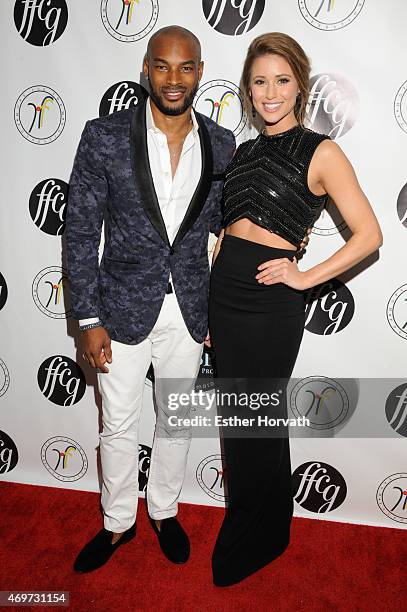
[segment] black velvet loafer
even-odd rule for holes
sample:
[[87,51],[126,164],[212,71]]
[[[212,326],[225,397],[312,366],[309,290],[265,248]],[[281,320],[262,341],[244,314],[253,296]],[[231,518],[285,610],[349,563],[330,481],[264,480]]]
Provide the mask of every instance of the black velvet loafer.
[[75,561],[73,568],[75,572],[84,573],[93,571],[103,566],[111,557],[118,548],[123,544],[127,543],[135,537],[136,533],[136,524],[135,524],[126,531],[125,531],[118,541],[112,545],[112,541],[113,533],[103,528],[93,539],[88,542],[80,552]]
[[188,561],[190,553],[190,545],[188,536],[176,518],[175,516],[161,520],[160,531],[158,528],[154,520],[150,518],[151,525],[157,536],[162,551],[168,560],[177,564],[181,564]]

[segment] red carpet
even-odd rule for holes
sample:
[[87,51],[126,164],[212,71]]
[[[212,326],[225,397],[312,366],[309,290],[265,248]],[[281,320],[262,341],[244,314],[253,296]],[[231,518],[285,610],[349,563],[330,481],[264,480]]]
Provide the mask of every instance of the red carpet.
[[0,482],[1,543],[0,572],[0,590],[70,590],[70,609],[75,612],[102,611],[216,611],[325,612],[340,611],[387,612],[406,609],[406,584],[407,534],[406,530],[381,528],[294,518],[292,530],[292,542],[284,555],[256,574],[238,585],[224,588],[214,587],[211,581],[210,554],[223,514],[223,509],[182,504],[179,516],[191,540],[191,559],[185,566],[176,566],[167,561],[159,549],[156,537],[147,521],[144,501],[140,500],[137,535],[135,540],[119,549],[107,565],[93,574],[77,575],[71,571],[72,560],[83,544],[100,529],[99,495],[91,493]]

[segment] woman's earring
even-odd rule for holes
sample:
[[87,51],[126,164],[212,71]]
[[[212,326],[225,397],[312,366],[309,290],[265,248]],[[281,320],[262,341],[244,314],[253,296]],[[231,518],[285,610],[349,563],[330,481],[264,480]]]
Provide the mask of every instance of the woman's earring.
[[253,104],[252,106],[252,115],[253,119],[257,117],[256,116],[257,113],[255,108]]

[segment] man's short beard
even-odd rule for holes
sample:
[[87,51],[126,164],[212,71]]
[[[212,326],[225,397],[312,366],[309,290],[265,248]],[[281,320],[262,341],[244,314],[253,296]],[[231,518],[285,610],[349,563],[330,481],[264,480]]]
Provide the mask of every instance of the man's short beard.
[[183,105],[179,107],[167,107],[162,97],[154,90],[150,83],[150,96],[153,101],[160,111],[164,114],[168,116],[178,116],[186,112],[192,105],[199,86],[198,82],[195,87],[186,95]]

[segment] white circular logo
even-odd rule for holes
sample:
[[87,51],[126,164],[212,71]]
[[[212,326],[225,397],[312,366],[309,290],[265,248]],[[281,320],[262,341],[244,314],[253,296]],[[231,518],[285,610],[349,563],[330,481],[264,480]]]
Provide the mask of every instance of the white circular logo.
[[32,143],[41,145],[50,143],[57,139],[63,131],[66,120],[66,115],[64,103],[58,94],[51,88],[39,85],[26,89],[19,97],[15,105],[14,115],[16,126],[22,136]]
[[337,427],[345,421],[349,410],[349,398],[343,386],[337,381],[330,378],[319,376],[312,376],[301,380],[295,385],[290,394],[290,406],[294,415],[307,418],[310,422],[310,428],[318,430],[329,429]]
[[216,455],[208,456],[199,463],[196,472],[196,477],[199,484],[206,494],[219,501],[227,501],[227,497],[225,496],[224,483],[224,474],[222,460],[222,455]]
[[342,232],[347,227],[346,223],[340,215],[338,210],[329,197],[327,203],[327,204],[322,211],[319,217],[313,226],[312,233],[318,235],[327,236],[336,234]]
[[247,118],[243,108],[242,97],[242,91],[233,83],[226,80],[212,80],[200,86],[197,92],[194,102],[194,108],[199,112],[207,116],[218,124],[234,132],[236,137],[243,129],[247,121]]
[[38,273],[33,281],[32,292],[33,298],[36,305],[42,313],[50,317],[58,319],[66,318],[70,316],[70,311],[69,292],[65,291],[67,286],[68,281],[67,272],[58,266],[44,268]]
[[395,98],[394,105],[394,113],[397,123],[406,133],[407,131],[407,80],[401,86],[398,91]]
[[84,476],[88,468],[88,461],[85,452],[77,442],[70,438],[63,436],[56,436],[46,441],[41,448],[41,458],[44,466],[52,476],[61,481],[70,482],[78,480]]
[[2,359],[0,359],[0,397],[5,394],[9,387],[10,382],[10,378],[8,369],[6,365]]
[[305,20],[312,26],[321,30],[328,31],[338,30],[347,26],[357,18],[363,8],[365,0],[340,0],[338,3],[333,0],[298,0],[298,5],[301,13]]
[[329,74],[323,73],[311,77],[310,82],[310,91],[306,110],[307,116],[307,125],[314,130],[320,133],[327,134],[333,139],[337,139],[347,133],[353,126],[357,118],[359,111],[359,97],[356,89],[350,81],[341,75],[337,74]]
[[376,496],[378,506],[383,513],[392,520],[402,523],[407,524],[407,473],[396,473],[388,477],[379,485]]
[[404,284],[395,291],[390,298],[387,307],[387,320],[394,332],[404,339],[407,339],[407,284]]
[[125,42],[135,42],[145,37],[150,33],[156,24],[158,17],[159,9],[158,0],[102,0],[101,5],[101,16],[103,24],[109,34],[118,41]]

